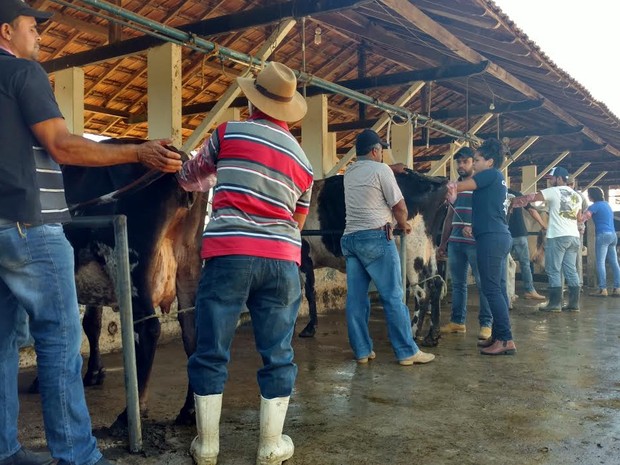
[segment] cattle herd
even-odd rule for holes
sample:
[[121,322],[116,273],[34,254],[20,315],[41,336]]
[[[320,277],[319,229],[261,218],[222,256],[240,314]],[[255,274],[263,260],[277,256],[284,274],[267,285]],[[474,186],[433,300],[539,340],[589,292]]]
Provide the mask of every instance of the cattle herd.
[[[170,173],[153,178],[141,165],[132,164],[101,168],[63,167],[67,199],[74,216],[110,215],[126,214],[132,285],[132,300],[140,408],[142,413],[146,413],[149,381],[160,331],[156,308],[168,313],[175,298],[179,309],[191,308],[194,304],[201,266],[199,250],[207,203],[206,195],[185,192]],[[437,270],[435,244],[445,215],[446,179],[427,176],[408,170],[396,177],[406,202],[413,231],[406,237],[408,294],[413,296],[414,306],[412,322],[414,333],[427,345],[436,345],[439,337],[439,303],[445,288]],[[116,307],[114,279],[114,235],[111,229],[66,228],[67,236],[75,251],[77,287],[79,302],[87,307],[83,323],[91,348],[88,366],[84,379],[86,385],[102,383],[105,375],[98,347],[102,306]],[[345,264],[339,244],[345,221],[343,176],[335,176],[315,182],[311,209],[305,225],[305,230],[321,230],[321,235],[303,235],[302,272],[307,275],[305,291],[309,301],[310,321],[300,336],[313,337],[318,323],[314,285],[314,268],[331,267],[344,272]],[[179,312],[178,316],[185,350],[189,357],[195,346],[194,312]],[[185,402],[177,418],[179,424],[194,424],[193,392],[189,385]],[[423,319],[429,309],[431,314],[430,328],[426,336],[422,335]],[[121,192],[113,202],[98,202],[111,192]],[[126,424],[126,412],[121,412],[116,425]],[[124,192],[124,186],[138,186]]]

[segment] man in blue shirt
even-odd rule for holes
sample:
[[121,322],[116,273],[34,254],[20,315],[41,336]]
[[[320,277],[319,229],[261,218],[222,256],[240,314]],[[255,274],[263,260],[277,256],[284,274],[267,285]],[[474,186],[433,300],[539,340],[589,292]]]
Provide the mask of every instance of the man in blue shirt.
[[[466,333],[467,295],[467,278],[468,270],[470,266],[478,289],[480,289],[480,282],[476,254],[476,241],[471,233],[472,203],[472,191],[463,191],[458,194],[454,207],[449,209],[444,225],[441,242],[437,252],[441,256],[447,255],[452,287],[452,305],[450,322],[439,329],[443,333]],[[473,162],[474,151],[468,147],[463,147],[454,156],[460,181],[469,179],[474,175]],[[488,301],[481,291],[479,297],[480,306],[479,319],[480,326],[479,339],[486,340],[491,336],[492,316]]]

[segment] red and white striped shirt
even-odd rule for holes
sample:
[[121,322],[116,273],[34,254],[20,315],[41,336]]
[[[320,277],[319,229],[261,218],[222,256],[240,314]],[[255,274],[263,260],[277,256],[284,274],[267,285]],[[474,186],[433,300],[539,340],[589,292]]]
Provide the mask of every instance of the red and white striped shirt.
[[301,259],[301,235],[296,222],[293,218],[294,213],[307,214],[313,180],[312,167],[299,144],[289,131],[287,124],[257,111],[245,122],[225,122],[217,128],[195,158],[185,163],[178,177],[181,186],[187,190],[203,190],[212,186],[215,180],[213,174],[217,173],[213,201],[213,213],[203,235],[201,257],[206,258],[228,255],[247,255],[259,257],[294,261],[299,264]]

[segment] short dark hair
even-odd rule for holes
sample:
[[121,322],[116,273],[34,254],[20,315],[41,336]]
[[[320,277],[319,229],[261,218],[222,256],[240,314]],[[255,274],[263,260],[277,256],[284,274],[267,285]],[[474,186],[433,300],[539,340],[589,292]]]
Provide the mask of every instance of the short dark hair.
[[486,160],[493,159],[493,167],[500,169],[505,157],[504,153],[505,151],[503,144],[499,140],[495,138],[491,138],[484,141],[481,146],[476,151]]
[[596,186],[588,188],[587,192],[590,199],[595,202],[598,201],[604,201],[605,199],[603,190],[599,187]]

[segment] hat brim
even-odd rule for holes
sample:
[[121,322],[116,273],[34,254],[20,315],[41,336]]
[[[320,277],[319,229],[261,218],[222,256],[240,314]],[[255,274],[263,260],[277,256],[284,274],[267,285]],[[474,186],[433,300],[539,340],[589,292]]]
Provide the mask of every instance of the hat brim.
[[279,102],[263,95],[255,88],[255,78],[248,78],[238,77],[237,80],[239,86],[251,103],[262,112],[276,119],[287,122],[295,122],[301,120],[307,112],[307,105],[305,100],[301,94],[296,91],[290,102]]
[[26,7],[18,10],[16,16],[27,16],[35,18],[36,22],[40,24],[47,21],[53,16],[53,12],[42,11],[31,8],[26,6]]

